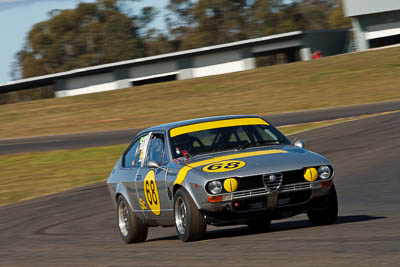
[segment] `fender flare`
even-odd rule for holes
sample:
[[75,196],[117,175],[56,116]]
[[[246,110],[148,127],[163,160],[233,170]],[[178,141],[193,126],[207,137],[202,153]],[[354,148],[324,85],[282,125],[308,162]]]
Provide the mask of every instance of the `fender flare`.
[[135,209],[130,197],[129,196],[128,191],[126,187],[123,183],[118,183],[116,186],[116,188],[114,198],[117,204],[119,194],[120,195],[122,195],[127,202],[132,211],[135,211]]
[[175,196],[176,191],[181,188],[189,195],[195,204],[198,209],[200,210],[201,208],[200,203],[199,203],[197,198],[194,197],[194,194],[190,186],[190,183],[187,181],[190,179],[185,179],[185,180],[182,184],[178,184],[174,185],[173,189],[173,193]]

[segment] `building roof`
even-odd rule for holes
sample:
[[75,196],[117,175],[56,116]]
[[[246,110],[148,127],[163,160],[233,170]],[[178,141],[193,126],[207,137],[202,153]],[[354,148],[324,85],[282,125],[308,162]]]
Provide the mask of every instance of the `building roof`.
[[305,32],[299,31],[290,32],[262,37],[217,45],[182,51],[141,58],[117,62],[106,64],[83,68],[52,74],[29,78],[8,82],[0,85],[0,93],[8,92],[25,85],[28,88],[32,88],[52,84],[56,80],[60,78],[67,78],[90,74],[110,72],[110,70],[121,68],[136,64],[172,58],[183,57],[183,56],[209,52],[213,50],[218,50],[249,45],[272,41],[290,37],[299,37]]

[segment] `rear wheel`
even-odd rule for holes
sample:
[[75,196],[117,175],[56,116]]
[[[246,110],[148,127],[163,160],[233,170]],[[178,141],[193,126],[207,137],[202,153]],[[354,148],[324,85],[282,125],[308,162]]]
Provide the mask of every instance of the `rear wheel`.
[[178,189],[175,195],[174,206],[174,213],[175,219],[176,229],[178,236],[181,240],[185,242],[190,241],[194,241],[204,239],[205,236],[207,223],[199,211],[197,207],[189,195],[182,189]]
[[338,205],[337,196],[335,188],[336,187],[332,184],[328,195],[325,200],[327,204],[326,208],[315,210],[313,210],[307,211],[307,215],[312,224],[317,226],[333,224],[336,220],[338,215]]
[[122,239],[127,243],[134,243],[143,242],[147,239],[148,228],[143,221],[138,218],[133,212],[125,199],[121,196],[119,196],[117,204],[117,216],[119,229]]

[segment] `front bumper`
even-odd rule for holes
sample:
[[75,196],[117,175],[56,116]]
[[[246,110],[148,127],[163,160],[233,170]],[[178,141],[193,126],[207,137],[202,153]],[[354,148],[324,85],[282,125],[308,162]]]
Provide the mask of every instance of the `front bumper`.
[[249,190],[223,194],[223,201],[214,203],[202,203],[201,211],[206,217],[210,224],[223,224],[224,220],[228,225],[230,220],[244,220],[259,216],[267,216],[273,219],[281,219],[293,216],[319,205],[316,202],[329,194],[329,190],[332,183],[332,179],[327,180],[283,185],[274,191],[271,191],[266,188],[260,188]]

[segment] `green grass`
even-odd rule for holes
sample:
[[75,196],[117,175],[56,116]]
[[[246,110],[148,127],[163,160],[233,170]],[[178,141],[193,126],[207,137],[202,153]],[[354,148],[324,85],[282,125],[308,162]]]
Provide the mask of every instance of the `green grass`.
[[5,205],[40,196],[107,179],[110,172],[121,154],[126,147],[125,145],[103,147],[82,149],[22,154],[16,155],[8,155],[0,157],[0,170],[1,175],[0,184],[0,205]]
[[[0,206],[15,203],[24,200],[33,198],[100,181],[107,179],[112,168],[127,145],[116,145],[103,147],[69,150],[12,155],[0,156],[0,171],[2,179],[0,179]],[[333,121],[310,123],[280,127],[279,129],[287,135],[352,120],[351,118],[346,118]]]
[[118,129],[125,128],[136,128],[184,119],[206,116],[232,114],[265,114],[349,105],[400,99],[400,55],[400,47],[385,49],[325,58],[308,62],[302,62],[261,68],[243,72],[143,86],[94,94],[13,104],[0,106],[0,138],[13,138],[17,137]]

